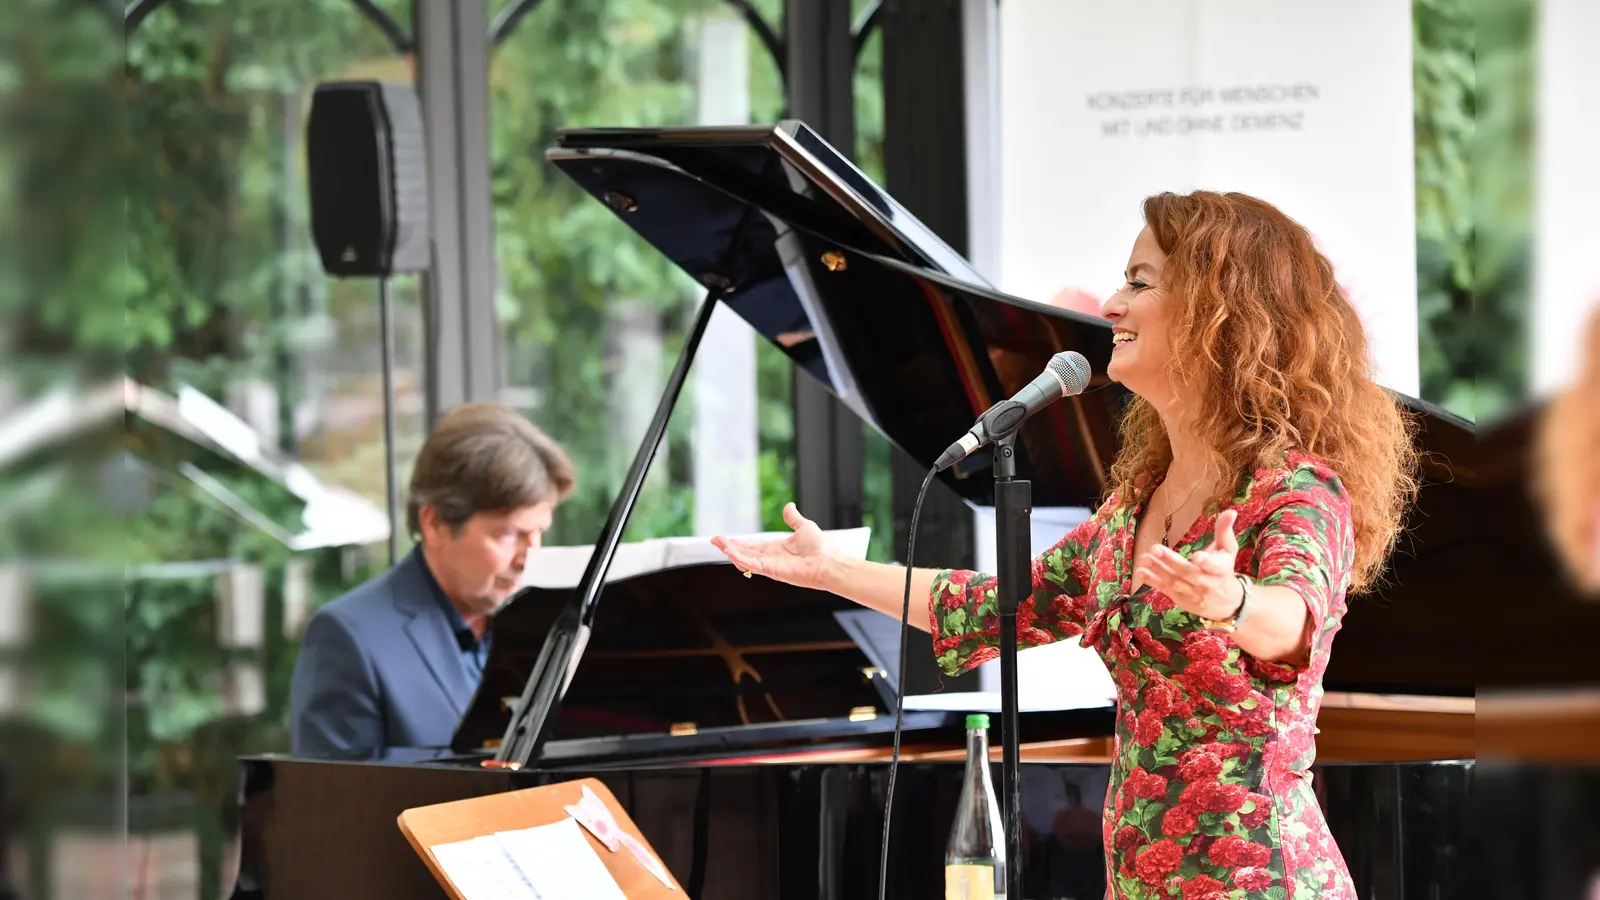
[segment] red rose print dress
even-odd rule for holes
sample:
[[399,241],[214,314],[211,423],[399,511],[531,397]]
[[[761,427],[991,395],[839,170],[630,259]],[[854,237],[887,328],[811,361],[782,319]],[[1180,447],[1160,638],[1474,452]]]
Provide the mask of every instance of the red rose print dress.
[[[1145,500],[1125,505],[1115,497],[1032,564],[1033,594],[1018,609],[1019,648],[1076,637],[1099,653],[1119,686],[1115,755],[1103,821],[1110,898],[1180,898],[1184,900],[1355,900],[1350,875],[1322,817],[1311,783],[1315,727],[1332,640],[1342,623],[1354,552],[1349,500],[1337,476],[1319,460],[1295,454],[1281,468],[1260,470],[1242,481],[1230,507],[1236,509],[1237,570],[1254,576],[1259,584],[1292,586],[1311,611],[1312,637],[1308,659],[1299,664],[1261,662],[1244,653],[1231,637],[1204,630],[1196,618],[1147,585],[1131,596],[1134,536]],[[935,653],[944,672],[954,674],[999,655],[993,577],[965,571],[944,571],[934,580],[930,608]],[[1186,556],[1212,543],[1215,507],[1200,517],[1174,549]]]

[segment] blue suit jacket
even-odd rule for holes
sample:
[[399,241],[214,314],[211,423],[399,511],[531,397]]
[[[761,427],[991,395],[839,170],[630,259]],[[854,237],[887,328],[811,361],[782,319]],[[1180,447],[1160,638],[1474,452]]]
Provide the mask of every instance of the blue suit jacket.
[[461,648],[448,617],[433,594],[429,575],[415,552],[390,569],[319,609],[307,623],[290,687],[291,751],[297,755],[347,755],[352,751],[375,751],[398,747],[446,747],[477,686],[460,663]]

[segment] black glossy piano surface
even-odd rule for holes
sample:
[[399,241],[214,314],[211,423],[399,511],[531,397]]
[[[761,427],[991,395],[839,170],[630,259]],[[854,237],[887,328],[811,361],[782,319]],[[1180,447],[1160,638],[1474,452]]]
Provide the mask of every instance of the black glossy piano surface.
[[[481,767],[512,717],[504,701],[522,689],[543,639],[572,603],[572,591],[527,591],[501,613],[485,681],[457,733],[456,752],[388,750],[382,759],[327,761],[258,756],[241,759],[239,898],[440,897],[394,822],[402,809],[589,775],[605,780],[694,900],[874,897],[893,695],[833,618],[842,600],[739,579],[728,566],[702,565],[605,584],[592,608],[594,635],[548,725],[550,737],[522,772]],[[897,204],[798,122],[769,127],[565,131],[547,157],[911,457],[927,465],[989,405],[1019,389],[1061,349],[1081,351],[1100,374],[1111,349],[1106,323],[998,293]],[[1528,417],[1485,432],[1420,400],[1402,398],[1417,414],[1428,459],[1418,508],[1383,589],[1353,600],[1326,679],[1330,692],[1469,698],[1477,685],[1541,686],[1599,682],[1600,660],[1581,635],[1599,633],[1600,609],[1579,604],[1553,574],[1522,479]],[[1546,897],[1583,877],[1570,859],[1531,868],[1510,864],[1486,822],[1526,821],[1518,835],[1597,833],[1579,810],[1557,820],[1517,806],[1517,798],[1549,793],[1594,797],[1596,779],[1582,770],[1549,771],[1475,795],[1476,765],[1448,754],[1393,762],[1378,754],[1369,762],[1324,762],[1314,772],[1323,807],[1364,898]],[[1108,766],[1091,761],[1023,763],[1027,898],[1100,898],[1105,888],[1099,824]],[[1102,495],[1124,392],[1098,375],[1085,395],[1055,404],[1024,426],[1019,466],[1039,506],[1093,506]],[[895,798],[890,897],[939,897],[940,867],[962,765],[918,760],[902,765]],[[1023,715],[1022,743],[1109,735],[1109,709]],[[906,746],[960,748],[957,713],[919,713],[906,716]],[[1491,623],[1510,605],[1557,623],[1538,645],[1500,641]],[[980,453],[940,477],[969,504],[988,504],[993,486]],[[639,604],[668,604],[688,612],[672,627],[640,628]],[[753,659],[760,681],[737,672]]]
[[[245,785],[241,817],[246,837],[237,898],[438,898],[441,891],[393,823],[406,808],[592,775],[606,783],[689,894],[698,900],[862,900],[876,897],[886,763],[691,764],[545,773],[487,771],[467,765],[291,761],[259,757],[241,762]],[[1325,812],[1364,898],[1465,898],[1472,881],[1467,849],[1471,767],[1460,762],[1386,764],[1346,764],[1317,767],[1314,778]],[[1095,764],[1026,764],[1021,768],[1025,839],[1024,878],[1028,900],[1099,900],[1105,890],[1100,821],[1109,767]],[[897,777],[890,857],[890,898],[941,897],[943,855],[961,782],[962,763],[903,763]]]

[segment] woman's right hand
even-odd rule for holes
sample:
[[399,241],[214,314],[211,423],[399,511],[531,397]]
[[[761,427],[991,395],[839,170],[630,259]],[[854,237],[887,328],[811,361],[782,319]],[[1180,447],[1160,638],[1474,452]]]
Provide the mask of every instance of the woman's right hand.
[[789,584],[814,589],[831,590],[844,559],[828,545],[818,525],[800,514],[794,503],[790,502],[784,506],[783,519],[794,532],[783,539],[764,542],[752,542],[719,536],[713,537],[710,541],[744,572],[758,574]]

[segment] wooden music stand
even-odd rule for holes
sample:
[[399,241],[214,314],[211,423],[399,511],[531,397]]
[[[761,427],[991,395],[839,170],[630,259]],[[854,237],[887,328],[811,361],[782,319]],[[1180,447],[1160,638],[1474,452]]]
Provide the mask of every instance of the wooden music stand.
[[[440,867],[430,847],[497,833],[551,824],[569,817],[564,807],[579,802],[585,785],[607,806],[619,828],[654,853],[640,831],[603,782],[591,778],[510,792],[505,792],[404,810],[397,819],[399,828],[451,900],[466,900]],[[670,872],[674,887],[670,889],[640,863],[626,846],[613,853],[580,825],[580,829],[628,900],[689,900]]]

